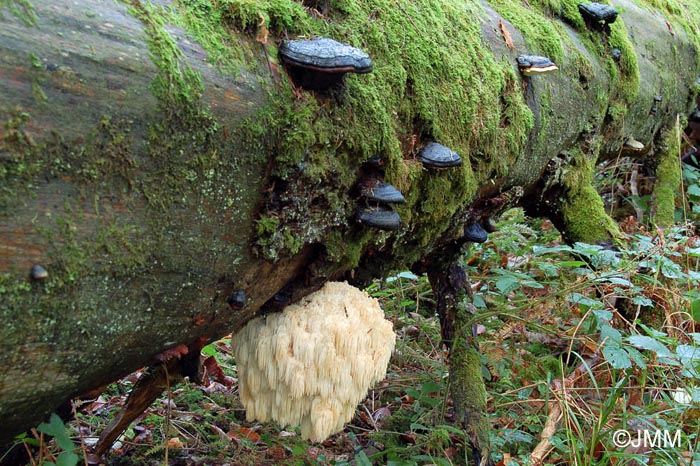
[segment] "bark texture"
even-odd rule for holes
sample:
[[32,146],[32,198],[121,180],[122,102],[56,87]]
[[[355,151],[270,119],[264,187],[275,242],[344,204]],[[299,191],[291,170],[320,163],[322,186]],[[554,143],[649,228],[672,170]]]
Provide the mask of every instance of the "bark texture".
[[[654,9],[655,2],[612,1],[621,14],[611,31],[587,31],[572,1],[562,0],[560,11],[510,0],[488,2],[336,0],[321,12],[290,0],[262,2],[251,10],[207,2],[85,1],[33,1],[34,18],[3,9],[0,19],[0,317],[0,418],[0,444],[39,422],[64,401],[154,361],[155,355],[180,344],[196,346],[238,329],[262,308],[274,307],[278,291],[295,300],[329,280],[348,277],[361,281],[400,267],[420,266],[430,252],[460,241],[464,226],[520,202],[536,213],[551,216],[569,239],[595,241],[615,234],[590,186],[590,166],[601,156],[616,155],[630,136],[646,145],[640,156],[651,155],[659,133],[693,110],[698,73],[699,7]],[[293,88],[277,57],[277,44],[284,36],[327,35],[365,49],[374,59],[374,73],[346,78],[344,88],[325,95]],[[408,201],[398,209],[404,225],[397,233],[378,232],[354,223],[358,181],[378,176],[400,188]],[[457,150],[466,162],[458,170],[425,171],[414,156],[431,139]],[[517,73],[515,57],[524,53],[548,54],[561,68],[557,74],[524,78]],[[39,282],[28,277],[32,264],[45,266],[49,277]],[[234,311],[226,299],[237,290],[245,293],[245,305]],[[364,162],[375,155],[383,161],[381,168]],[[618,62],[609,55],[616,47],[622,54]],[[592,220],[597,228],[579,227]]]

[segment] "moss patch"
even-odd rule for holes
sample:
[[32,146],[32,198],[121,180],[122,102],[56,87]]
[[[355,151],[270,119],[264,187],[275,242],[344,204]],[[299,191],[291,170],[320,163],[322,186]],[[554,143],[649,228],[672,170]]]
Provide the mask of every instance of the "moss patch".
[[594,168],[594,162],[579,151],[576,151],[566,168],[566,173],[561,181],[566,191],[560,207],[564,223],[564,230],[562,234],[569,243],[578,242],[595,243],[609,238],[616,239],[622,237],[617,225],[611,217],[605,212],[604,205],[600,196],[592,185],[592,180]]
[[680,189],[681,179],[681,169],[679,161],[680,145],[678,129],[677,127],[666,132],[662,137],[662,142],[659,148],[659,157],[658,165],[656,169],[656,180],[653,191],[653,202],[651,210],[651,219],[653,223],[660,227],[667,227],[672,225],[675,221],[676,193]]
[[[408,2],[349,0],[335,1],[323,20],[311,16],[288,27],[273,12],[295,12],[298,4],[289,0],[276,0],[257,4],[256,11],[280,29],[269,28],[267,55],[282,75],[267,104],[252,120],[263,125],[250,130],[267,142],[275,155],[273,175],[276,194],[268,200],[265,216],[278,218],[278,232],[266,231],[257,241],[264,256],[271,259],[295,252],[300,244],[321,242],[332,227],[361,241],[385,241],[390,235],[353,235],[353,214],[358,205],[349,195],[357,180],[363,160],[379,155],[385,161],[384,180],[396,184],[407,198],[407,205],[398,208],[405,225],[411,225],[412,234],[397,234],[396,249],[407,248],[418,257],[417,249],[437,239],[448,227],[455,212],[475,195],[479,180],[505,174],[523,149],[534,118],[523,100],[519,77],[514,74],[512,63],[498,61],[482,42],[479,24],[472,19],[482,13],[479,5],[430,0]],[[325,35],[367,51],[374,60],[374,71],[367,75],[346,77],[344,91],[325,95],[293,89],[275,55],[281,31],[292,38],[302,35]],[[428,172],[414,159],[416,151],[433,139],[460,153],[467,164],[453,171]],[[262,26],[247,2],[229,2],[238,8],[225,10],[229,18],[220,25],[244,30],[259,40]],[[347,247],[331,240],[329,255],[344,264],[357,261],[358,244]],[[276,241],[285,238],[299,238],[300,242]],[[305,206],[294,201],[303,198]]]

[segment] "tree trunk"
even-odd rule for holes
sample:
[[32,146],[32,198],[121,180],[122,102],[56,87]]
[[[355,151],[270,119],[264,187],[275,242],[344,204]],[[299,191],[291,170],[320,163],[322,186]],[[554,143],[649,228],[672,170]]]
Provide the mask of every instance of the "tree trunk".
[[[252,6],[247,2],[50,1],[33,1],[33,10],[1,10],[0,27],[0,221],[0,416],[4,421],[0,444],[38,422],[64,401],[148,364],[160,353],[181,344],[196,346],[236,330],[283,289],[292,302],[330,279],[350,277],[360,281],[421,262],[429,252],[461,239],[464,225],[482,220],[510,205],[526,203],[530,211],[551,216],[569,239],[595,241],[615,234],[590,187],[590,168],[599,156],[616,155],[630,136],[652,149],[660,131],[691,111],[698,68],[698,6],[673,15],[619,0],[620,17],[609,31],[589,31],[568,0],[557,14],[505,0],[485,4],[447,0],[337,0],[321,12],[291,0],[276,0]],[[294,88],[276,54],[282,37],[325,35],[367,50],[375,62],[372,74],[346,77],[344,87],[323,93]],[[407,203],[396,208],[402,219],[402,229],[384,233],[356,223],[358,181],[380,176],[403,191]],[[425,170],[415,156],[432,139],[462,154],[463,166],[443,171]],[[558,74],[522,78],[516,69],[515,56],[546,53],[560,65]],[[30,268],[37,263],[49,271],[46,279],[29,279]],[[226,300],[238,290],[245,294],[244,306]],[[619,62],[608,55],[614,47],[622,51]],[[580,228],[580,223],[592,221],[598,228]],[[364,163],[377,155],[383,164]]]

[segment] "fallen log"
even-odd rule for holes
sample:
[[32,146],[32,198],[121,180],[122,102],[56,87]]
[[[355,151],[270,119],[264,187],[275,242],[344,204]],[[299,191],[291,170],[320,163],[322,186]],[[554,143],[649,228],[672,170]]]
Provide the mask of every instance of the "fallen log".
[[[489,2],[349,0],[320,3],[277,0],[252,6],[247,2],[79,2],[34,2],[30,9],[3,9],[0,21],[0,231],[0,414],[6,421],[0,432],[0,444],[35,424],[67,400],[155,361],[158,354],[181,344],[195,348],[240,328],[262,309],[274,308],[280,290],[291,303],[332,279],[367,280],[401,268],[428,269],[433,250],[460,250],[465,226],[484,222],[509,206],[522,205],[532,214],[549,216],[570,242],[614,239],[618,233],[590,182],[595,161],[622,153],[639,157],[653,165],[674,158],[674,123],[694,109],[697,87],[700,8],[658,11],[645,2],[613,0],[620,17],[605,30],[589,30],[572,1],[562,1],[560,11],[503,0]],[[281,39],[325,35],[365,50],[373,59],[373,73],[346,77],[343,86],[328,92],[303,90],[290,81],[277,53]],[[398,188],[407,201],[396,208],[402,228],[386,233],[356,222],[362,182],[378,177]],[[416,156],[432,140],[462,155],[462,166],[445,170],[425,169]],[[541,76],[522,76],[515,58],[525,54],[547,55],[559,71]],[[663,170],[665,190],[679,179],[678,171]],[[42,265],[46,278],[30,278],[31,266]],[[659,204],[674,202],[660,195]]]

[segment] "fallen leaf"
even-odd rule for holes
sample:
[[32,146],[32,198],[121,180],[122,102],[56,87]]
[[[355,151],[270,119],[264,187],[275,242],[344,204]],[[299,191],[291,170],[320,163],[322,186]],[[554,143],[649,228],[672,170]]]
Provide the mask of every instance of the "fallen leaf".
[[163,362],[167,361],[173,358],[179,358],[184,355],[188,354],[189,350],[187,346],[183,344],[179,344],[160,353],[160,354],[156,355],[156,359]]
[[264,16],[260,13],[259,14],[260,20],[258,33],[255,40],[263,45],[267,45],[268,35],[268,31],[265,25],[265,20]]
[[205,369],[208,376],[217,381],[221,383],[226,383],[226,377],[219,365],[214,356],[210,356],[202,363]]
[[665,20],[665,22],[669,31],[671,35],[675,37],[675,33],[671,25],[668,21],[669,20]]
[[167,443],[168,448],[171,449],[181,449],[185,446],[184,445],[181,440],[177,437],[172,437],[174,438],[169,439]]
[[227,434],[227,436],[233,440],[245,439],[253,443],[259,443],[261,440],[260,434],[251,429],[245,427],[233,425]]
[[510,50],[514,50],[514,48],[515,48],[513,43],[512,38],[505,25],[502,19],[499,19],[499,27],[502,35],[506,44]]

